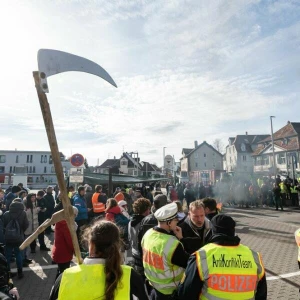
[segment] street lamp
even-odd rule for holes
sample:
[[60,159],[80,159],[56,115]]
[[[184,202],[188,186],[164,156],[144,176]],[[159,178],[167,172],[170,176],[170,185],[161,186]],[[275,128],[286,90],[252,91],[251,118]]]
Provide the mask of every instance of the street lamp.
[[272,145],[273,161],[273,167],[274,179],[276,179],[276,168],[277,170],[276,165],[275,157],[274,148],[274,143],[273,128],[272,119],[276,117],[274,116],[270,116],[271,130]]

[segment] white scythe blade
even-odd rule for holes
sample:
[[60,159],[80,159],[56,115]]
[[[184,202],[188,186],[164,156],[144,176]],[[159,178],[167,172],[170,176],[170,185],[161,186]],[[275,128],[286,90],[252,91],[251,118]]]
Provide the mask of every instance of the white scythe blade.
[[[40,49],[38,52],[38,67],[42,81],[42,87],[44,91],[48,89],[47,85],[46,78],[52,75],[64,72],[72,71],[76,71],[88,73],[98,76],[105,80],[117,88],[116,84],[110,75],[100,66],[92,61],[82,57],[65,52],[51,49]],[[45,77],[44,77],[42,73],[45,73]]]

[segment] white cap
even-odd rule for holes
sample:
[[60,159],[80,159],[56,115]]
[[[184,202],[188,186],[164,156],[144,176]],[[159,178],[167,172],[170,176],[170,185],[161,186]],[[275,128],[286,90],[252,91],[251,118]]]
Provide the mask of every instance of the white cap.
[[178,208],[176,203],[172,203],[165,205],[157,210],[154,214],[155,218],[160,222],[164,222],[177,218]]
[[127,202],[124,200],[122,200],[118,202],[118,206],[122,206],[127,205]]

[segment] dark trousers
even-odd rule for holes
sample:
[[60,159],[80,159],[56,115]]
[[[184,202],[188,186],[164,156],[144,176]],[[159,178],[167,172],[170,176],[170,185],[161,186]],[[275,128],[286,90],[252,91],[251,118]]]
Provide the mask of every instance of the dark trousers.
[[280,196],[274,196],[274,200],[276,208],[276,210],[278,210],[278,206],[280,206],[281,210],[283,210],[282,200]]
[[6,245],[5,250],[6,257],[9,269],[10,271],[10,263],[12,255],[12,253],[13,251],[16,257],[16,261],[17,267],[20,271],[22,268],[22,252],[23,251],[19,250],[19,246]]
[[55,280],[57,279],[59,275],[63,273],[64,271],[65,270],[70,267],[70,260],[69,262],[63,263],[58,263],[58,267],[56,276]]
[[150,295],[150,300],[170,300],[177,299],[171,295],[165,295],[161,293],[153,288]]
[[44,239],[44,232],[43,232],[39,234],[38,237],[39,242],[40,246],[40,247],[44,248],[42,247],[46,247],[46,245]]

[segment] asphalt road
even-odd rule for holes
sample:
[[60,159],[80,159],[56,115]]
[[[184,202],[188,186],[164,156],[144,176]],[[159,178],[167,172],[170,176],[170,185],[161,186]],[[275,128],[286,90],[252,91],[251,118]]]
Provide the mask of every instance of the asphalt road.
[[[268,283],[268,299],[285,299],[294,300],[299,299],[300,276],[297,261],[297,246],[295,242],[294,235],[295,230],[300,226],[300,211],[296,210],[275,211],[274,209],[254,209],[224,208],[225,212],[229,214],[236,220],[237,224],[236,233],[241,239],[242,243],[261,253],[266,271]],[[16,279],[14,284],[18,287],[20,294],[22,300],[40,300],[47,299],[56,275],[56,266],[51,264],[51,259],[50,252],[40,252],[37,248],[37,252],[33,257],[35,261],[29,268],[24,269],[25,277],[21,280]],[[51,245],[53,238],[53,233],[47,240],[47,246]],[[12,263],[12,267],[16,266]]]

